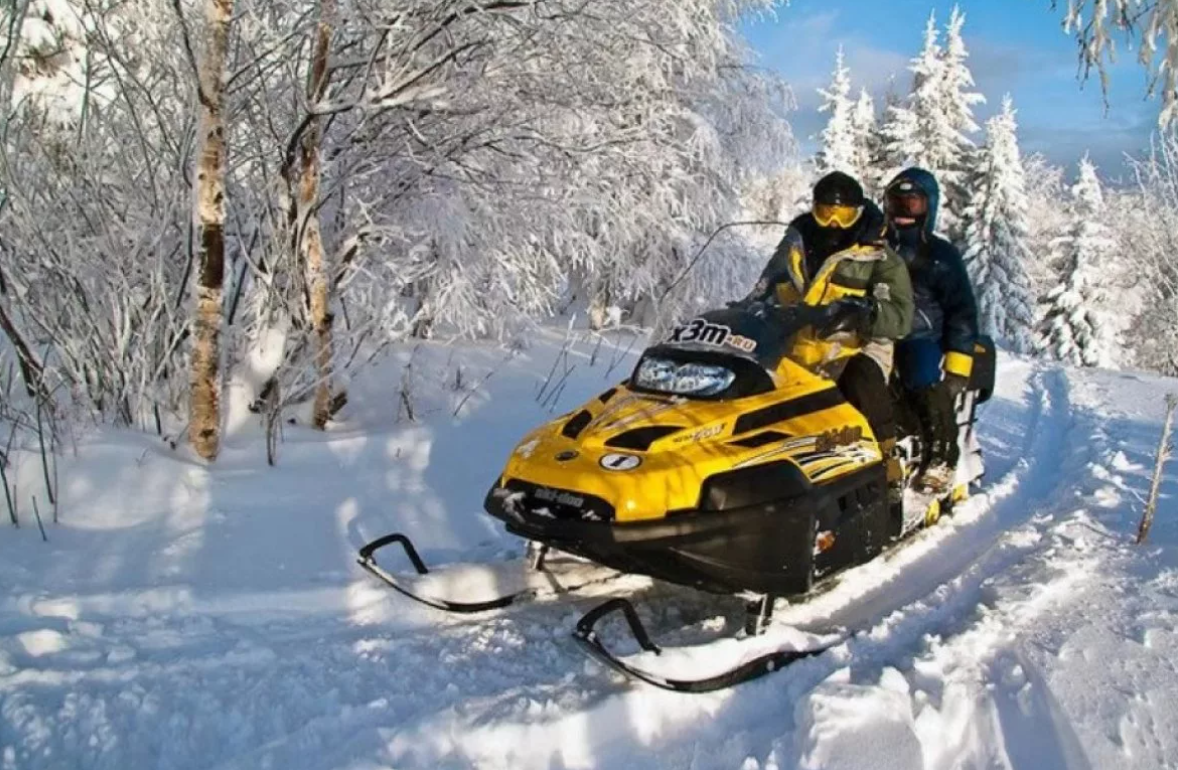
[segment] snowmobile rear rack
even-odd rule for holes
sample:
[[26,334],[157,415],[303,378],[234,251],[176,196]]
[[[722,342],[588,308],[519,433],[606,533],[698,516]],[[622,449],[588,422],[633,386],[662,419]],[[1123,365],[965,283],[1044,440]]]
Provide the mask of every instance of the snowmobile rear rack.
[[768,675],[802,659],[816,656],[828,650],[829,646],[806,650],[790,650],[774,651],[747,661],[719,675],[696,680],[675,679],[654,674],[629,665],[612,654],[605,646],[594,627],[604,618],[617,612],[622,614],[634,638],[643,650],[658,655],[662,651],[652,640],[632,604],[624,598],[615,598],[601,604],[580,619],[573,634],[575,640],[592,658],[626,676],[666,690],[684,693],[706,693],[726,689]]

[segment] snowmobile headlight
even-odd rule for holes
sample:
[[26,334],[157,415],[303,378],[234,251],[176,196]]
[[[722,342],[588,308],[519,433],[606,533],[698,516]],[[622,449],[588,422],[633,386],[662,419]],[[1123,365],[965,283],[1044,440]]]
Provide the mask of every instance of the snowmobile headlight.
[[686,395],[711,396],[722,392],[728,388],[735,379],[735,373],[727,368],[720,366],[692,363],[679,364],[669,359],[657,358],[648,358],[639,366],[636,376],[636,384],[640,387],[651,390]]

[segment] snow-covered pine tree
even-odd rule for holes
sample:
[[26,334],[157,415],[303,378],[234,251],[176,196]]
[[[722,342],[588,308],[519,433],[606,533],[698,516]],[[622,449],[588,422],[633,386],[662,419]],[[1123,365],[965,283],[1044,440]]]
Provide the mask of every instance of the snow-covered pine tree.
[[1178,262],[1173,258],[1178,252],[1178,125],[1154,138],[1149,153],[1131,162],[1136,184],[1134,189],[1122,193],[1115,231],[1119,236],[1141,299],[1140,308],[1133,321],[1134,334],[1127,340],[1134,348],[1134,364],[1172,376],[1178,375]]
[[973,105],[984,102],[984,97],[973,90],[974,80],[966,62],[968,54],[962,35],[965,15],[955,6],[948,25],[946,46],[941,48],[934,14],[930,16],[926,29],[924,46],[909,68],[913,75],[913,87],[906,104],[889,108],[884,131],[889,178],[906,166],[918,165],[935,173],[943,189],[940,225],[950,239],[960,241],[962,236],[961,215],[965,205],[964,183],[972,163],[975,146],[969,135],[979,130],[972,112]]
[[938,113],[942,121],[931,123],[939,130],[935,135],[939,140],[936,149],[943,157],[934,159],[945,165],[937,167],[942,185],[943,228],[951,239],[959,241],[965,233],[961,217],[968,202],[968,192],[964,187],[975,158],[975,145],[970,136],[980,130],[973,114],[973,106],[986,103],[985,97],[975,90],[975,80],[967,64],[968,52],[962,34],[966,16],[957,5],[952,11],[946,32],[946,45],[942,55],[939,108]]
[[928,139],[926,116],[937,107],[935,103],[939,96],[938,82],[940,78],[941,62],[941,51],[935,13],[930,15],[926,28],[924,43],[920,54],[910,62],[909,70],[913,73],[913,85],[907,100],[887,105],[882,133],[887,166],[884,174],[885,182],[906,166],[918,164],[928,167],[926,163],[929,153],[926,143]]
[[1072,188],[1072,222],[1067,235],[1058,239],[1056,244],[1065,265],[1062,283],[1048,293],[1042,336],[1042,347],[1061,361],[1082,366],[1112,367],[1116,362],[1117,329],[1107,305],[1108,299],[1105,287],[1114,242],[1107,227],[1102,221],[1105,207],[1103,191],[1094,166],[1086,155],[1080,162],[1078,180]]
[[1026,264],[1030,261],[1026,181],[1018,144],[1016,115],[1011,98],[1008,94],[1003,101],[1002,111],[987,122],[987,140],[979,155],[979,163],[972,182],[973,197],[965,213],[965,261],[977,293],[980,325],[983,331],[1005,341],[1017,352],[1030,352],[1035,348],[1034,305]]
[[879,167],[881,149],[874,100],[866,89],[862,88],[853,109],[852,122],[855,154],[854,165],[856,178],[861,182],[867,195],[875,198],[882,184]]
[[836,58],[836,65],[829,87],[818,90],[824,101],[818,111],[829,113],[828,123],[820,134],[821,146],[816,159],[817,172],[821,175],[834,171],[841,171],[853,175],[857,173],[858,152],[856,146],[855,104],[851,98],[850,69],[845,65],[844,52],[840,45]]
[[1036,304],[1036,314],[1045,307],[1045,295],[1060,282],[1064,269],[1054,261],[1058,256],[1054,245],[1057,239],[1066,233],[1070,224],[1069,212],[1060,203],[1068,198],[1068,187],[1065,180],[1065,169],[1052,163],[1040,153],[1034,153],[1023,157],[1029,211],[1035,212],[1035,216],[1029,219],[1029,249],[1034,258],[1026,266]]

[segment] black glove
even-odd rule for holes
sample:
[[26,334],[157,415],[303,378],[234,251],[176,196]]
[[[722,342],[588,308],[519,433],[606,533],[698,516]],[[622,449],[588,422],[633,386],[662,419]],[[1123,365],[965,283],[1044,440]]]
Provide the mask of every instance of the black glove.
[[814,325],[818,338],[825,338],[841,332],[854,332],[865,335],[874,321],[875,311],[875,304],[871,299],[848,297],[836,301],[824,307],[821,319]]
[[945,372],[944,376],[939,386],[945,394],[949,404],[955,405],[958,399],[966,390],[969,384],[969,378],[950,372]]

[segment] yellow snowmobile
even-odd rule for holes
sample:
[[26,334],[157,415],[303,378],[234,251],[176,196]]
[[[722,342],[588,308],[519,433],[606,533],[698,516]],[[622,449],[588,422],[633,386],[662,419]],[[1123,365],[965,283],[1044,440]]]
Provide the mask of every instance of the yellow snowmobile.
[[[748,302],[706,313],[674,329],[668,337],[645,350],[628,380],[571,412],[535,429],[520,442],[487,496],[484,508],[511,532],[534,543],[531,579],[493,596],[461,601],[439,594],[457,585],[432,575],[406,537],[395,533],[362,548],[359,563],[400,592],[434,607],[457,612],[476,612],[505,606],[542,593],[571,591],[604,579],[602,570],[647,576],[717,594],[753,596],[745,632],[754,636],[768,624],[775,598],[808,594],[818,581],[874,558],[891,543],[937,521],[983,474],[974,433],[977,405],[989,398],[994,379],[994,349],[989,339],[979,342],[972,383],[959,404],[961,459],[953,488],[941,498],[907,494],[904,504],[889,504],[885,460],[865,418],[844,399],[834,383],[793,362],[787,355],[795,336],[819,321],[820,308]],[[574,635],[589,654],[627,675],[668,689],[697,692],[723,688],[764,674],[820,650],[772,652],[714,678],[686,681],[653,676],[630,666],[607,651],[594,627],[605,616],[621,612],[642,648],[658,652],[628,600],[611,599],[584,616]],[[418,576],[394,576],[375,563],[374,551],[393,542],[403,546]],[[546,558],[550,550],[586,560],[593,569],[560,583]],[[921,452],[913,435],[903,440],[906,475],[915,474]],[[473,575],[466,583],[504,586],[499,576]]]

